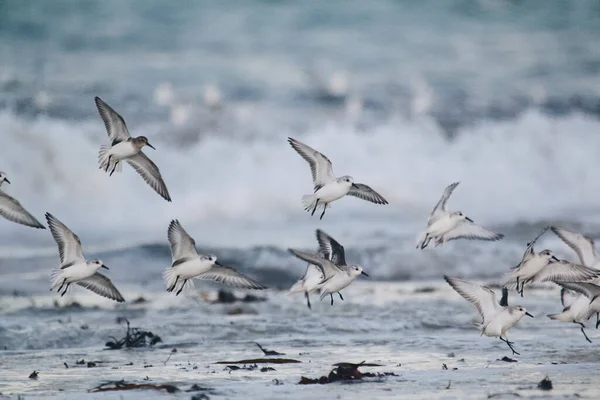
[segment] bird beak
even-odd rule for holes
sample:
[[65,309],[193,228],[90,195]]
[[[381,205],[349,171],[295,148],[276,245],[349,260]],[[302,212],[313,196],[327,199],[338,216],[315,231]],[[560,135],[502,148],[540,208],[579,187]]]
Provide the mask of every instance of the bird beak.
[[154,146],[153,146],[149,143],[147,141],[146,145],[151,148],[155,150],[156,150]]
[[466,220],[472,223],[474,223],[474,221],[468,217],[465,217]]
[[11,184],[11,182],[6,178],[5,177],[4,181],[9,184]]
[[352,188],[357,189],[359,189],[359,187],[354,183],[351,184]]
[[369,275],[363,271],[362,270],[361,274],[366,276],[369,277]]
[[556,262],[560,261],[557,257],[553,255],[551,258],[553,261],[558,261]]
[[103,265],[99,268],[105,268],[103,269],[109,270],[109,269],[106,265]]
[[530,316],[528,317],[534,318],[534,316],[528,312],[526,312],[525,315]]
[[215,260],[214,265],[222,267],[224,266],[217,261],[216,262]]

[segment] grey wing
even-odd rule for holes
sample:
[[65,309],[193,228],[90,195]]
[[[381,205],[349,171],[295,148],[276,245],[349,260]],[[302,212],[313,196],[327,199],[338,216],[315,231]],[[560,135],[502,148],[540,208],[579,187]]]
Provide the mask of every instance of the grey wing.
[[149,186],[150,186],[160,195],[166,200],[170,202],[171,200],[169,193],[158,168],[141,150],[137,155],[127,158],[127,162],[138,172]]
[[323,231],[317,228],[316,234],[320,249],[320,251],[325,259],[329,260],[335,264],[339,266],[341,265],[345,266],[346,264],[344,247],[338,242],[330,236]]
[[288,251],[297,257],[309,263],[319,267],[326,279],[342,271],[340,268],[328,260],[313,254],[307,253],[293,249],[288,249]]
[[292,147],[303,159],[309,163],[311,170],[315,191],[316,191],[326,184],[332,182],[336,179],[332,167],[331,161],[326,156],[307,145],[294,139],[289,136],[288,141]]
[[40,229],[45,229],[45,227],[34,217],[15,199],[4,192],[0,191],[0,215],[13,222],[32,227]]
[[544,268],[531,278],[530,282],[544,282],[548,281],[555,282],[581,282],[596,278],[600,276],[600,270],[593,269],[582,265],[569,262],[564,260],[561,260],[557,262],[552,262],[545,266]]
[[130,138],[130,135],[124,120],[115,110],[97,96],[94,99],[99,113],[103,121],[112,146]]
[[600,286],[591,283],[577,282],[556,282],[562,287],[582,294],[589,298],[590,302],[598,296],[600,295]]
[[170,244],[173,262],[177,261],[177,260],[193,258],[198,256],[195,241],[184,229],[178,220],[172,220],[168,229],[168,239]]
[[490,321],[502,307],[498,302],[496,298],[496,294],[488,287],[480,285],[453,277],[444,276],[444,278],[456,292],[460,294],[464,298],[475,306],[482,317],[484,326]]
[[468,221],[464,220],[453,229],[444,235],[443,238],[444,241],[448,241],[462,238],[472,240],[477,240],[496,241],[502,239],[504,235],[492,231],[488,229]]
[[442,214],[446,211],[446,204],[454,189],[458,186],[460,182],[455,182],[447,186],[442,196],[436,205],[433,209],[430,216],[428,220],[429,226],[433,222]]
[[99,273],[95,273],[94,275],[83,280],[77,281],[77,284],[97,294],[110,299],[114,300],[118,302],[124,302],[125,300],[121,294],[108,277],[105,276]]
[[550,229],[549,225],[548,227],[543,228],[540,232],[533,240],[528,243],[527,242],[527,247],[524,253],[521,262],[516,266],[512,268],[515,269],[519,267],[534,255],[535,253],[534,247],[537,241],[546,231]]
[[384,204],[382,205],[388,204],[387,200],[367,185],[359,183],[354,183],[347,194],[376,204]]
[[267,288],[263,285],[242,274],[235,269],[231,267],[220,265],[214,265],[210,270],[197,276],[196,278],[204,280],[211,280],[230,287],[235,288],[253,289],[262,290]]
[[598,251],[593,240],[589,237],[557,227],[551,227],[551,230],[566,244],[577,254],[582,264],[589,267],[593,266],[598,258]]
[[86,262],[82,252],[81,242],[78,236],[71,231],[68,227],[50,213],[46,213],[46,219],[54,239],[58,245],[62,268],[65,268],[75,263]]

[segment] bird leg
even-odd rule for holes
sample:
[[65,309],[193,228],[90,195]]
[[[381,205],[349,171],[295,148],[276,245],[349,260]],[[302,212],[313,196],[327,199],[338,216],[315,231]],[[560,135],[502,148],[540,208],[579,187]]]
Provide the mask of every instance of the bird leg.
[[57,293],[61,293],[60,292],[66,282],[66,278],[65,278],[57,291]]
[[598,327],[600,324],[600,313],[596,313],[597,316],[596,329],[598,329]]
[[430,234],[426,234],[426,236],[421,245],[420,248],[423,249],[427,247],[432,238],[428,235]]
[[65,294],[66,294],[68,289],[70,285],[70,283],[68,283],[63,292],[61,295],[62,298]]
[[327,202],[324,206],[323,211],[321,214],[320,219],[321,221],[326,211],[327,206]]
[[315,203],[315,205],[312,211],[311,216],[313,216],[317,208],[319,201],[319,199],[317,199]]
[[110,166],[110,162],[112,155],[109,155],[106,166],[105,171],[106,172],[108,172],[108,170]]
[[341,300],[344,301],[344,299],[341,293],[342,292],[338,292],[338,294]]
[[115,171],[117,167],[118,163],[118,162],[119,161],[115,162],[112,170],[109,176],[113,176],[112,175]]
[[520,293],[521,297],[524,297],[524,288],[525,282],[524,280],[521,284],[521,288]]
[[181,286],[181,287],[176,294],[177,295],[179,295],[181,293],[187,282],[187,279],[185,279],[182,285]]
[[331,306],[333,306],[334,302],[334,301],[332,293],[330,293],[331,302]]
[[516,282],[516,290],[518,294],[519,292],[519,278],[517,275]]
[[581,331],[585,338],[589,343],[593,343],[592,342],[588,337],[584,330],[585,326],[583,323],[579,322],[577,322],[581,327]]
[[513,342],[511,342],[506,339],[502,338],[502,336],[499,336],[500,340],[504,341],[509,347],[514,355],[520,355],[520,353],[516,352],[512,346]]
[[308,292],[305,292],[305,296],[307,301],[307,305],[309,309],[312,309],[309,296]]
[[168,292],[172,292],[176,287],[177,283],[179,279],[179,275],[177,275],[175,283],[169,288],[167,290]]

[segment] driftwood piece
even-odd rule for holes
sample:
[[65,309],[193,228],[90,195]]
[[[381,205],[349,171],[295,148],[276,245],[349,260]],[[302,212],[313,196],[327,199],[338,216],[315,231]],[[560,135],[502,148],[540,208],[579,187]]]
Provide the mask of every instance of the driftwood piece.
[[95,392],[118,391],[124,391],[142,389],[160,390],[164,390],[168,393],[174,393],[180,390],[176,386],[170,385],[164,385],[146,384],[148,383],[140,384],[132,383],[123,380],[119,381],[107,382],[89,390],[89,392]]

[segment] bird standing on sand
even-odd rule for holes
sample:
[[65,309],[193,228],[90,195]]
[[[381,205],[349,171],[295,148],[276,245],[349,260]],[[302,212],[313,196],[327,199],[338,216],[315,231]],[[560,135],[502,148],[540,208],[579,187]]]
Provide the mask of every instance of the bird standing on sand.
[[329,204],[347,195],[353,196],[377,204],[388,204],[387,200],[367,185],[358,183],[354,183],[354,179],[350,176],[335,177],[330,160],[326,156],[310,147],[292,138],[288,138],[288,141],[294,150],[309,163],[311,169],[314,186],[314,193],[311,195],[305,195],[301,198],[306,212],[312,209],[311,216],[321,206],[323,210],[319,219],[322,219]]
[[507,295],[507,291],[504,291],[502,301],[499,303],[496,298],[496,294],[488,287],[445,275],[444,278],[456,292],[476,307],[482,318],[482,322],[478,324],[481,334],[490,337],[497,337],[508,345],[513,354],[520,355],[512,346],[513,342],[508,341],[507,336],[509,330],[525,315],[534,318],[523,306],[508,306]]
[[120,302],[124,302],[125,300],[109,278],[97,272],[100,268],[109,269],[101,260],[86,260],[82,253],[81,242],[78,236],[71,231],[68,227],[50,213],[46,213],[46,219],[51,231],[52,235],[58,246],[61,263],[61,268],[53,271],[52,276],[52,283],[51,290],[56,289],[57,292],[64,296],[72,283],[76,284],[90,290],[99,295]]
[[446,204],[454,189],[458,186],[459,182],[455,182],[448,186],[429,217],[427,229],[418,237],[417,244],[417,248],[424,249],[432,239],[436,240],[435,245],[436,247],[448,241],[462,238],[467,239],[473,239],[491,241],[496,241],[502,239],[505,235],[496,233],[484,227],[477,225],[468,217],[459,211],[455,212],[448,212],[446,209]]
[[115,171],[120,172],[122,168],[121,161],[125,160],[140,174],[147,184],[151,186],[154,190],[166,200],[170,202],[171,199],[158,167],[140,150],[145,146],[155,149],[148,141],[145,136],[131,137],[124,120],[116,111],[98,97],[95,97],[95,102],[100,115],[105,125],[106,130],[111,142],[110,146],[101,146],[99,153],[99,168],[110,172],[111,177]]
[[[40,222],[27,211],[25,209],[17,200],[4,192],[0,189],[0,215],[9,220],[10,221],[24,225],[40,229],[46,229]],[[9,184],[11,183],[4,172],[0,172],[0,187],[5,182]]]
[[168,239],[170,243],[172,256],[172,266],[163,271],[163,278],[168,292],[172,292],[176,290],[179,283],[180,287],[176,292],[176,296],[182,292],[187,283],[193,287],[193,278],[205,280],[211,280],[233,288],[256,289],[261,290],[267,288],[261,284],[240,273],[233,268],[222,265],[217,261],[217,257],[213,255],[201,255],[197,252],[194,239],[186,232],[178,220],[172,220],[168,229]]

